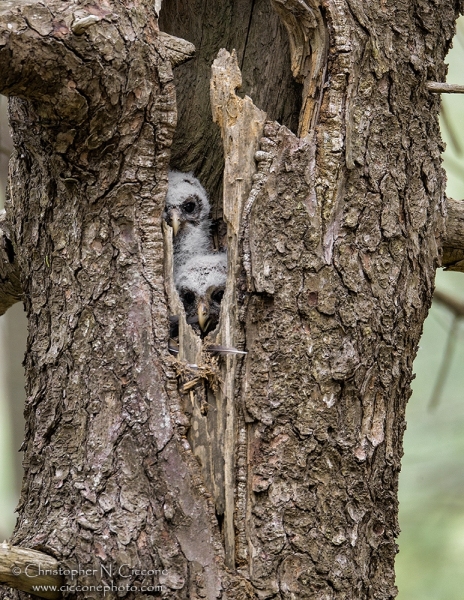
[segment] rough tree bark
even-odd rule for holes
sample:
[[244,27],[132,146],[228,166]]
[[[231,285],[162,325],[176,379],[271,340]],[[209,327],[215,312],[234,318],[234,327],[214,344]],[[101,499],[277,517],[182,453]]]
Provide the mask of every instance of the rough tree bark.
[[[12,248],[0,267],[2,293],[19,271],[29,322],[25,457],[26,470],[13,544],[43,552],[69,568],[95,569],[96,573],[65,578],[69,584],[163,585],[150,595],[173,598],[312,598],[325,599],[393,598],[397,524],[397,482],[414,355],[430,303],[443,241],[446,211],[437,114],[440,99],[427,88],[427,81],[441,81],[460,3],[455,1],[289,0],[189,3],[165,0],[161,23],[166,32],[195,43],[196,59],[179,69],[175,86],[171,68],[193,53],[188,44],[158,32],[159,0],[93,4],[51,0],[15,0],[0,6],[0,92],[9,95],[15,150],[11,163],[6,235]],[[162,231],[161,220],[173,137],[172,166],[200,172],[227,227],[229,273],[220,326],[210,339],[247,349],[246,359],[208,360],[202,343],[186,325],[172,283],[170,230]],[[167,353],[169,311],[180,313],[180,353],[177,362]],[[237,58],[244,72],[244,87],[254,101],[235,94],[241,80]],[[71,598],[99,598],[102,591],[71,591]],[[211,87],[212,124],[208,106],[209,68],[216,54]],[[155,578],[133,573],[118,568],[157,570]],[[120,591],[107,596],[141,597],[142,591]],[[175,87],[181,116],[176,135]],[[276,83],[284,81],[288,96],[275,92]],[[451,247],[464,247],[458,234],[453,234]],[[223,176],[224,203],[218,203]]]

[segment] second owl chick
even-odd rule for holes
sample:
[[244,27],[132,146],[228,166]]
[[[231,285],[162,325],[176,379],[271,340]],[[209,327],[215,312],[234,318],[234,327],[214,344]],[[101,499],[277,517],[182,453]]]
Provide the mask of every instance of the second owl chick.
[[172,170],[168,176],[168,187],[164,215],[164,219],[173,229],[174,238],[173,247],[174,254],[173,258],[174,276],[193,256],[209,254],[212,248],[210,231],[212,222],[209,218],[210,206],[206,192],[199,180],[190,173],[184,173]]
[[217,326],[219,320],[220,306],[225,289],[227,276],[227,257],[225,253],[212,253],[201,256],[197,255],[189,260],[179,270],[175,278],[175,284],[186,313],[187,322],[195,322],[198,318],[198,323],[203,337]]

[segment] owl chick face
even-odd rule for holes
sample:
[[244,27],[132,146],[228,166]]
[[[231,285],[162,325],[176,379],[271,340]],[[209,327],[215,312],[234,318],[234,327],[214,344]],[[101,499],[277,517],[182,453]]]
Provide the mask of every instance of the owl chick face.
[[219,288],[213,285],[201,296],[190,290],[186,289],[180,291],[180,296],[186,312],[187,320],[193,322],[197,319],[201,330],[204,335],[213,330],[217,325],[219,320],[220,308],[221,303],[224,293],[224,288]]
[[218,253],[194,257],[187,262],[176,278],[176,287],[186,313],[187,321],[193,322],[197,320],[203,336],[215,329],[219,320],[221,302],[224,294],[227,274],[227,259],[225,253]]
[[210,206],[207,195],[205,190],[198,180],[192,173],[184,173],[177,171],[170,171],[168,177],[168,192],[166,198],[165,210],[163,216],[166,221],[173,229],[174,237],[187,229],[198,226],[202,223],[207,220],[210,210]]

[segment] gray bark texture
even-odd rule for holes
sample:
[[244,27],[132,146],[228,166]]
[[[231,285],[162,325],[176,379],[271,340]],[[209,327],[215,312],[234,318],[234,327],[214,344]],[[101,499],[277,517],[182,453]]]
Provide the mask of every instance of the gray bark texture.
[[[15,147],[11,161],[7,222],[28,316],[25,476],[12,544],[49,554],[65,567],[97,571],[65,579],[68,584],[132,586],[129,590],[109,591],[107,598],[245,599],[256,598],[342,600],[393,599],[398,507],[397,486],[413,362],[433,291],[435,269],[440,261],[445,215],[438,121],[439,98],[428,91],[426,82],[445,80],[445,60],[461,5],[456,1],[266,0],[164,1],[160,28],[180,41],[158,33],[159,0],[93,4],[51,0],[10,0],[0,5],[0,92],[10,96],[10,119]],[[194,169],[212,196],[215,216],[227,224],[229,274],[219,329],[202,342],[186,324],[172,282],[171,232],[161,225],[169,164],[182,170]],[[246,349],[246,358],[207,359],[204,350],[210,341]],[[179,314],[180,348],[177,361],[168,354],[169,312]],[[70,598],[102,598],[101,590],[62,592]],[[192,50],[182,37],[196,46],[196,58],[172,71]],[[24,592],[7,590],[0,597],[29,598]],[[157,570],[157,577],[141,575],[140,570]],[[193,388],[192,372],[203,385]],[[142,593],[151,583],[161,589]]]

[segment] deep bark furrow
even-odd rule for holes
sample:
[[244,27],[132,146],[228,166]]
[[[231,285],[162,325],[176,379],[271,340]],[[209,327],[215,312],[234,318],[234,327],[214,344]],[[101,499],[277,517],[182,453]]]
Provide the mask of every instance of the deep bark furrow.
[[0,211],[0,315],[4,314],[9,307],[22,299],[22,290],[17,262],[11,236],[6,218],[5,211]]

